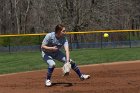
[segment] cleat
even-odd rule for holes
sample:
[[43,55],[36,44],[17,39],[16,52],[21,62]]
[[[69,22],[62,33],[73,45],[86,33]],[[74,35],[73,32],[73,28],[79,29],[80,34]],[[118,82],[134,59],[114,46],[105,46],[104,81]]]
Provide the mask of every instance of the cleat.
[[52,84],[50,80],[49,79],[45,81],[45,86],[50,87]]
[[65,76],[69,76],[69,72],[67,72],[63,75]]
[[81,80],[85,80],[90,78],[90,75],[88,75],[82,74],[80,77]]

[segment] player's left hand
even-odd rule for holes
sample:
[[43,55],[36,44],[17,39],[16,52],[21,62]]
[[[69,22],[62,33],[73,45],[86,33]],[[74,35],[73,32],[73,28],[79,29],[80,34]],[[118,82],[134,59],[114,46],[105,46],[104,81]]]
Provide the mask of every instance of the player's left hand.
[[71,65],[70,62],[66,62],[63,66],[62,69],[64,76],[68,76],[71,69]]

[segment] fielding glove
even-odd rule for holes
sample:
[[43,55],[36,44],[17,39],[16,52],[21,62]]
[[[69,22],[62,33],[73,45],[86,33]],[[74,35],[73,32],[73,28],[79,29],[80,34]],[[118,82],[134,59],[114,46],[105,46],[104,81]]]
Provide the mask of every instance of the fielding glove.
[[64,76],[68,76],[71,69],[71,65],[70,62],[66,62],[63,66],[62,69]]

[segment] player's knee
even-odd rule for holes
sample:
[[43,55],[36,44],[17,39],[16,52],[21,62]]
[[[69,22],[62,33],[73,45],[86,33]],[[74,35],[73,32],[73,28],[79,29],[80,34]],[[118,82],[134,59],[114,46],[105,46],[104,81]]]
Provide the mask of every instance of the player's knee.
[[49,64],[49,68],[55,68],[55,63],[51,63],[53,64]]
[[71,59],[70,59],[70,63],[76,63]]

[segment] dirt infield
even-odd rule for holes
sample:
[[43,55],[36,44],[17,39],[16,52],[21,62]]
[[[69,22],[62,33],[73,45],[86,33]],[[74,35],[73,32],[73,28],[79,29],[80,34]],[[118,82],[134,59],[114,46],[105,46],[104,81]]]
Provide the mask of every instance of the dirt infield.
[[44,85],[44,81],[46,72],[45,70],[32,72],[21,73],[5,75],[1,75],[0,78],[0,93],[140,93],[140,61],[135,61],[131,62],[128,62],[108,64],[93,65],[85,66],[81,66],[80,68],[82,72],[86,73],[91,75],[91,78],[87,80],[83,81],[80,80],[75,73],[75,72],[72,71],[70,76],[68,77],[62,77],[62,73],[61,69],[58,68],[54,70],[53,76],[52,81],[53,79],[53,86],[51,87],[45,87]]

